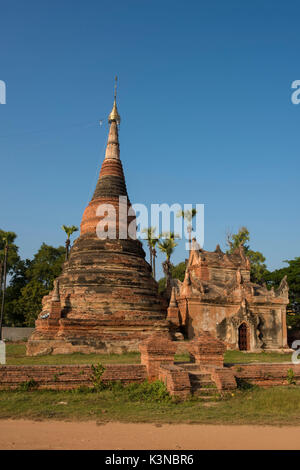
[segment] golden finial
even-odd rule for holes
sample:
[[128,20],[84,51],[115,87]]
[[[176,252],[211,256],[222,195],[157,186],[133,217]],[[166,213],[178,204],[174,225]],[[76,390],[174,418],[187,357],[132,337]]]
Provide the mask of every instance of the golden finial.
[[120,116],[118,112],[116,103],[117,89],[117,76],[115,77],[114,94],[114,101],[113,108],[110,114],[109,113],[108,122],[110,123],[113,121],[117,121],[115,122],[119,125],[121,120]]

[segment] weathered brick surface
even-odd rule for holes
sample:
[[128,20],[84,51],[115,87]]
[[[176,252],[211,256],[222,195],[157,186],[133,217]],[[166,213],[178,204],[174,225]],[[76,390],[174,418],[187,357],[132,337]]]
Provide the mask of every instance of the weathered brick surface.
[[[227,365],[223,368],[210,366],[202,367],[195,364],[187,363],[175,364],[170,361],[164,362],[163,357],[157,357],[158,361],[154,361],[155,372],[150,378],[146,364],[117,364],[107,365],[103,377],[103,382],[120,381],[125,384],[132,383],[140,383],[149,378],[161,380],[167,387],[170,394],[184,398],[190,394],[191,388],[189,377],[189,372],[210,374],[211,379],[216,385],[219,390],[231,390],[236,388],[236,378],[264,387],[283,385],[289,385],[287,378],[289,369],[293,370],[296,383],[300,386],[300,364],[243,364]],[[38,388],[64,390],[73,389],[83,385],[92,387],[92,372],[91,365],[0,365],[0,389],[15,389],[21,384],[32,379],[38,384]]]
[[170,307],[169,305],[167,312],[167,319],[175,326],[180,326],[181,322],[180,321],[180,312],[178,308],[179,307]]
[[206,365],[223,366],[224,356],[226,349],[225,343],[216,338],[206,331],[200,330],[197,337],[192,341],[190,341],[188,346],[192,361],[204,366]]
[[175,342],[170,340],[167,334],[157,333],[150,336],[142,342],[141,342],[139,347],[141,354],[141,363],[146,366],[147,371],[147,375],[150,380],[154,380],[158,378],[160,365],[164,363],[165,364],[174,365],[174,358],[176,350],[176,346]]
[[52,320],[53,320],[61,318],[61,305],[60,301],[52,301],[51,303],[50,312],[50,316]]
[[242,364],[228,365],[233,372],[236,377],[257,385],[266,387],[271,386],[284,385],[288,385],[288,370],[292,369],[294,373],[295,379],[298,385],[300,384],[300,364],[296,364],[288,363],[289,364],[275,363],[265,364],[259,363],[261,364]]
[[219,391],[220,390],[232,390],[237,388],[237,385],[235,377],[234,371],[231,370],[227,368],[215,368],[211,373],[211,378],[215,383]]
[[[32,379],[38,384],[38,388],[43,389],[60,389],[64,390],[73,389],[82,386],[92,386],[92,372],[91,365],[37,365],[27,366],[0,365],[0,389],[13,389],[18,387],[21,383],[26,382]],[[103,382],[116,381],[120,381],[124,384],[133,383],[141,383],[147,378],[146,369],[143,365],[130,364],[114,364],[105,366],[105,370],[102,377]]]
[[175,342],[176,346],[176,354],[189,354],[189,345],[190,341],[177,341]]
[[185,399],[191,392],[191,386],[189,377],[189,373],[181,368],[175,365],[169,364],[161,364],[159,368],[158,374],[158,378],[164,383],[168,390],[171,395],[180,397]]

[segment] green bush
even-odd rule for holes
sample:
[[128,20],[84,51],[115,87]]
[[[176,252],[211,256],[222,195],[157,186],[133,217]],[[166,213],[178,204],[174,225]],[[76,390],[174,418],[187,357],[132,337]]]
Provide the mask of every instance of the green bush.
[[167,390],[164,384],[161,381],[157,380],[152,382],[145,381],[140,384],[130,384],[124,387],[123,394],[131,401],[169,402],[173,401]]
[[[132,383],[124,386],[121,381],[111,381],[103,382],[102,378],[105,368],[100,362],[99,364],[91,366],[92,370],[92,378],[93,388],[88,390],[89,391],[98,392],[107,390],[112,392],[116,397],[122,393],[122,397],[130,401],[146,401],[167,402],[172,400],[164,384],[158,380],[152,382],[146,381],[138,384],[136,383]],[[79,387],[76,392],[83,392],[87,390],[83,390]]]
[[291,369],[288,369],[287,377],[287,381],[289,385],[296,385],[295,375],[293,369],[289,368]]
[[252,384],[244,379],[237,377],[236,376],[236,381],[238,389],[243,390],[251,390],[257,388],[258,386],[254,384]]
[[25,381],[19,384],[18,389],[18,391],[29,391],[37,388],[38,384],[34,379],[30,379],[27,381]]
[[105,385],[102,380],[102,376],[105,370],[105,368],[100,362],[99,364],[91,366],[92,372],[92,378],[93,386],[95,390],[103,390],[105,387]]

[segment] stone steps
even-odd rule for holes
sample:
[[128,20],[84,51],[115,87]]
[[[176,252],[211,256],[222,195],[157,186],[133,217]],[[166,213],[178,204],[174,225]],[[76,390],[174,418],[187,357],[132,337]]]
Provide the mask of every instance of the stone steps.
[[207,382],[205,381],[211,382],[211,374],[207,373],[197,372],[189,372],[190,379],[200,382]]
[[217,393],[218,393],[216,388],[191,388],[191,392],[193,396],[196,396],[203,399],[216,399],[217,397]]
[[187,371],[190,372],[190,371],[193,372],[197,373],[197,372],[201,373],[199,368],[199,364],[193,363],[179,363],[182,368]]
[[205,400],[209,400],[216,399],[218,391],[216,386],[214,382],[213,382],[211,378],[211,374],[202,372],[196,367],[189,368],[189,376],[191,387],[191,394]]

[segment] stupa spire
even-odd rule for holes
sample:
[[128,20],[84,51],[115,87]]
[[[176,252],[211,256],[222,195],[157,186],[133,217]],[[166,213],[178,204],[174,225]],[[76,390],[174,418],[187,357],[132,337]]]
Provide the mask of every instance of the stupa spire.
[[110,126],[106,149],[105,154],[105,158],[103,162],[94,194],[92,200],[102,197],[110,198],[112,197],[119,198],[119,196],[127,196],[127,192],[124,174],[122,164],[120,158],[120,149],[118,133],[118,125],[120,122],[120,117],[117,109],[116,100],[116,83],[115,81],[114,102],[113,109],[109,115],[108,120]]
[[114,96],[114,101],[112,110],[109,115],[108,120],[110,127],[107,144],[105,155],[105,160],[120,160],[120,153],[118,133],[118,126],[121,120],[120,116],[118,112],[116,101],[117,93],[117,77],[115,77]]
[[114,101],[112,110],[110,114],[109,113],[108,121],[109,123],[116,122],[117,125],[119,125],[121,120],[120,116],[118,112],[116,101],[117,93],[117,76],[115,77],[114,96]]
[[112,122],[111,120],[110,126],[105,155],[105,160],[119,160],[120,158],[120,150],[118,134],[118,128],[117,123],[114,119]]

